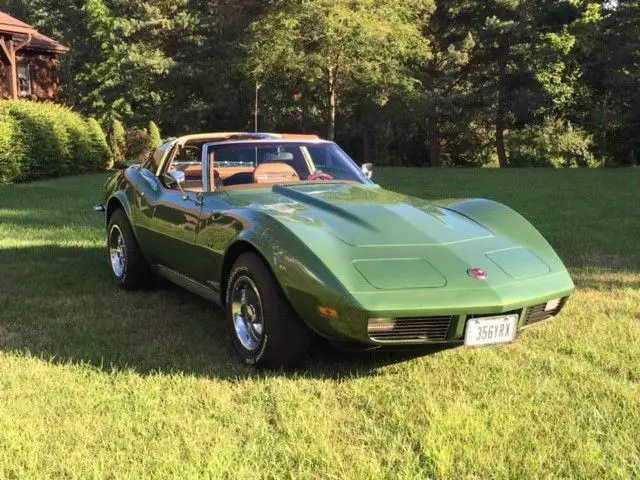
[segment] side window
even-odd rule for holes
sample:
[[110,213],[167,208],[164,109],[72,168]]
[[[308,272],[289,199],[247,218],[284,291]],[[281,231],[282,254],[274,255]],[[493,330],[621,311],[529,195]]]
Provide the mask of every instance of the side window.
[[203,190],[203,183],[202,160],[201,156],[202,148],[201,144],[188,144],[180,146],[169,166],[169,170],[175,170],[182,171],[185,175],[185,180],[182,187],[186,190],[200,192]]
[[164,144],[155,151],[153,155],[143,166],[145,168],[151,171],[155,175],[159,173],[160,166],[161,166],[165,158],[171,150],[175,143],[176,142],[169,142]]

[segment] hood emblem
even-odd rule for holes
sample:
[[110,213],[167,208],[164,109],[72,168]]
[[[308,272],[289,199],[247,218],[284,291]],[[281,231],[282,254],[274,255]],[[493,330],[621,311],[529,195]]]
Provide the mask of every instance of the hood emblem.
[[484,269],[476,267],[472,267],[467,270],[467,274],[469,277],[481,280],[485,280],[487,277],[487,273]]

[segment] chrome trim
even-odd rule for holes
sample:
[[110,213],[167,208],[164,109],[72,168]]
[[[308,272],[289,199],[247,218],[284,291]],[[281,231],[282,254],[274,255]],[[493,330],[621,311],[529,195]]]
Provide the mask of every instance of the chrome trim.
[[191,278],[163,265],[156,264],[152,266],[153,271],[159,275],[189,291],[198,295],[219,305],[221,305],[220,297],[219,293]]
[[112,270],[117,279],[121,279],[126,275],[126,245],[121,230],[117,224],[113,224],[109,233],[108,239],[109,247],[109,257]]
[[259,349],[263,341],[264,335],[264,322],[262,302],[259,292],[255,284],[248,276],[242,275],[236,279],[232,287],[230,307],[237,339],[246,350],[253,352]]

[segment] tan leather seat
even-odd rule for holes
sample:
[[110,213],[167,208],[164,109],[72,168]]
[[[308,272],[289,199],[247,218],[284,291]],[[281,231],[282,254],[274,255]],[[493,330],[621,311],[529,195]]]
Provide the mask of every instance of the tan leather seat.
[[300,179],[293,167],[284,163],[278,162],[270,162],[266,163],[263,163],[256,168],[253,175],[255,183],[269,183],[290,182],[299,181]]

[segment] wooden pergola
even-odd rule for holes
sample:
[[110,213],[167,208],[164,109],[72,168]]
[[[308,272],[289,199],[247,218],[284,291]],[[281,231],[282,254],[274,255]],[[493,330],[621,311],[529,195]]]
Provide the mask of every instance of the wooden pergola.
[[33,27],[3,12],[0,12],[0,52],[7,62],[7,76],[11,98],[15,99],[19,99],[18,62],[17,52],[26,47],[33,48],[46,52],[59,54],[69,52],[68,48],[41,34]]

